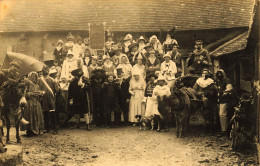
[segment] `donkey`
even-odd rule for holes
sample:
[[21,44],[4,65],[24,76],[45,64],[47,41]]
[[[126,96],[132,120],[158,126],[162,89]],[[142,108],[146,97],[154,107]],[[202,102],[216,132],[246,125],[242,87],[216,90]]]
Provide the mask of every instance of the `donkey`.
[[[188,129],[189,125],[190,111],[190,100],[187,94],[182,87],[181,89],[177,89],[173,91],[170,97],[167,97],[163,96],[162,98],[158,98],[158,108],[160,113],[163,114],[167,110],[171,109],[172,113],[174,113],[176,118],[176,137],[182,137],[184,136],[184,132]],[[166,118],[165,124],[167,128],[168,126],[168,121],[167,117],[170,117],[168,116],[162,116]]]
[[24,123],[29,123],[23,119],[22,118],[22,112],[25,107],[27,103],[25,97],[25,92],[26,88],[25,84],[24,84],[19,81],[14,83],[10,82],[1,87],[2,92],[2,96],[4,105],[3,110],[3,115],[6,121],[7,134],[6,135],[6,143],[10,143],[10,131],[11,123],[10,118],[13,117],[15,121],[16,135],[17,143],[21,143],[21,140],[19,134],[19,127],[20,121],[24,121]]

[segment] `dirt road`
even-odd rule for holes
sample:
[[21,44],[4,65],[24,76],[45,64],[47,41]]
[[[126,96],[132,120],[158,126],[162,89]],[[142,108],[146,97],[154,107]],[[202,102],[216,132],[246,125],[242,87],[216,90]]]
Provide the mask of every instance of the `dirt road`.
[[[211,165],[237,165],[242,164],[253,165],[257,165],[256,150],[250,146],[244,149],[237,152],[230,151],[228,146],[229,140],[225,138],[219,138],[212,134],[207,133],[199,126],[193,126],[187,137],[183,138],[175,138],[175,128],[170,128],[170,132],[140,131],[138,127],[126,126],[128,127],[112,128],[108,129],[104,128],[96,128],[91,131],[86,131],[84,127],[80,129],[64,129],[60,131],[58,135],[46,134],[30,138],[22,136],[24,152],[23,158],[24,160],[24,165],[28,165],[69,166],[105,166],[109,165],[118,166],[172,166]],[[14,129],[12,129],[12,141],[16,141]],[[22,135],[26,133],[22,132]],[[16,144],[15,142],[11,144]]]

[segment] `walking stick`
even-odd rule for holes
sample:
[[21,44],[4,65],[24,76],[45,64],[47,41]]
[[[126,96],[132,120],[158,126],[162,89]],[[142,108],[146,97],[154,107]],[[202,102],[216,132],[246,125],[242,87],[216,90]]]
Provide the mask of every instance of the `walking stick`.
[[87,126],[87,130],[91,130],[90,126],[91,120],[92,122],[91,110],[90,103],[90,99],[87,91],[86,95],[87,95],[88,108],[88,112],[89,113],[85,114],[85,118]]

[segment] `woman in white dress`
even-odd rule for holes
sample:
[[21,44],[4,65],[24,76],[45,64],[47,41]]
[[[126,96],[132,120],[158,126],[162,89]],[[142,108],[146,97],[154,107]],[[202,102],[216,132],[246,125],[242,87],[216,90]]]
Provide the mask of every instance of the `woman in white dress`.
[[[133,70],[132,75],[132,77],[130,81],[129,92],[131,95],[131,97],[129,107],[129,122],[133,122],[134,123],[133,125],[135,126],[137,121],[138,120],[134,117],[139,114],[140,116],[142,113],[142,103],[144,96],[144,91],[146,87],[146,85],[145,81],[141,75],[140,71],[138,70]],[[142,116],[144,116],[143,114]]]
[[143,58],[141,54],[140,52],[137,58],[137,64],[134,65],[132,70],[134,70],[132,71],[136,70],[140,72],[140,76],[144,79],[146,78],[146,68],[144,64],[143,66]]

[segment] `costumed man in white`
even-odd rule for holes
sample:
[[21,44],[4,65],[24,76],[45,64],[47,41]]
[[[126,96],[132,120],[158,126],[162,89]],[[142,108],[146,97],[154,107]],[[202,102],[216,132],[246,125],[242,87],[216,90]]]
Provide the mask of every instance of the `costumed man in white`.
[[72,71],[76,69],[77,69],[77,60],[74,56],[72,51],[70,50],[69,49],[66,60],[63,62],[61,74],[61,80],[62,78],[66,78],[66,80],[70,82],[73,78],[73,76],[71,74]]
[[165,60],[161,65],[161,70],[160,70],[163,76],[165,77],[168,87],[171,89],[174,87],[175,81],[175,75],[177,72],[177,68],[175,63],[171,60],[170,61],[171,57],[169,53],[168,53],[163,56],[163,57]]

